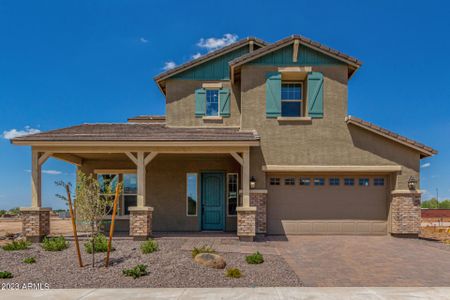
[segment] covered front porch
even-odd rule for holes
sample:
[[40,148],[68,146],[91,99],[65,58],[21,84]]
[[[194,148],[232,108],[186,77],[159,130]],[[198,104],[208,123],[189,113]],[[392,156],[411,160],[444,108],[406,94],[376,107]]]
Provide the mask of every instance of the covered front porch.
[[127,231],[134,239],[146,239],[154,232],[199,232],[203,231],[236,232],[241,239],[252,240],[256,233],[256,207],[250,207],[250,147],[257,145],[257,142],[231,142],[214,141],[210,142],[188,142],[140,143],[126,143],[127,145],[115,142],[65,142],[60,144],[50,143],[32,145],[32,195],[30,207],[22,208],[23,220],[23,233],[29,240],[39,240],[44,236],[49,234],[50,216],[51,209],[42,207],[41,184],[41,169],[46,160],[51,157],[70,163],[86,174],[95,174],[100,181],[111,180],[123,183],[123,190],[119,203],[117,218],[119,231]]

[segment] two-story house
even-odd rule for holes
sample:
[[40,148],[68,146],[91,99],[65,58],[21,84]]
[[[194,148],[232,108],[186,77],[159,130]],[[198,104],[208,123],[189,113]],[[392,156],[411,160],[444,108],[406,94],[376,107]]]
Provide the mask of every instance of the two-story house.
[[15,138],[13,144],[32,146],[32,207],[23,209],[25,234],[31,239],[48,234],[49,210],[41,207],[41,166],[49,156],[74,164],[85,173],[96,173],[100,181],[113,180],[125,184],[119,205],[119,219],[125,220],[131,236],[144,239],[154,231],[235,231],[241,239],[250,240],[257,234],[371,234],[418,235],[420,223],[420,197],[419,182],[420,160],[438,153],[434,149],[347,114],[348,82],[361,65],[359,60],[298,35],[294,35],[271,44],[255,38],[248,38],[188,62],[155,77],[156,83],[166,98],[166,116],[139,116],[118,124],[86,124]]

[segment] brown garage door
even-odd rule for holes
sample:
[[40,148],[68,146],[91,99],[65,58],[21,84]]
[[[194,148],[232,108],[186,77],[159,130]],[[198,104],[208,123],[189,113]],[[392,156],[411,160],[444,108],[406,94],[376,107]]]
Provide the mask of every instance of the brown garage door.
[[323,176],[275,175],[268,175],[268,234],[387,234],[387,194],[388,178],[379,176]]

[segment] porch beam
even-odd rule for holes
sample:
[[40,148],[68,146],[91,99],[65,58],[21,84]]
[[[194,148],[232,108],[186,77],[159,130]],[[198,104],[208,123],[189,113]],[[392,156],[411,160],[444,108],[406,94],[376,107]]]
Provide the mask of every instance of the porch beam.
[[138,165],[138,159],[130,152],[125,152],[125,153],[135,165]]
[[39,208],[42,206],[41,195],[41,165],[39,164],[40,152],[36,151],[37,150],[32,150],[32,168],[31,173],[32,185],[31,183],[32,192],[31,207],[35,208]]
[[144,156],[144,152],[138,152],[137,155],[137,178],[138,182],[137,191],[137,207],[144,207],[145,205],[146,183],[146,169]]
[[250,207],[250,158],[250,154],[248,150],[244,152],[243,151],[243,155],[242,176],[242,180],[243,184],[242,188],[243,192],[243,207]]
[[243,159],[237,152],[230,152],[230,155],[242,166],[244,164]]
[[158,152],[153,152],[149,153],[145,158],[144,161],[144,165],[147,166],[158,154]]
[[298,61],[298,57],[299,41],[297,40],[295,40],[293,46],[293,55],[292,60],[293,62],[297,62]]
[[75,165],[79,167],[81,167],[83,163],[83,159],[78,156],[72,154],[66,153],[52,153],[51,157],[58,159]]
[[38,160],[39,165],[42,166],[52,154],[53,153],[47,152],[45,152],[41,154]]

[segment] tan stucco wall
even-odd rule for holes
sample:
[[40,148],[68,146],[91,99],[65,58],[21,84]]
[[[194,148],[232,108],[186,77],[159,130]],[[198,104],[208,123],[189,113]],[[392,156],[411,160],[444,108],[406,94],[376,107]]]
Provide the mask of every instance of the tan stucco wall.
[[[199,173],[199,181],[200,179],[200,173],[206,171],[220,171],[226,173],[240,173],[240,165],[230,155],[190,155],[160,154],[147,166],[146,185],[146,205],[154,208],[153,215],[153,231],[200,231],[200,225],[199,214],[196,216],[186,216],[186,173]],[[132,169],[136,167],[130,162],[123,161],[86,161],[81,169],[86,173],[93,172],[94,169]],[[236,217],[226,217],[226,231],[236,231]],[[226,209],[226,198],[224,195],[224,206]],[[198,187],[200,190],[200,181]],[[199,189],[199,198],[201,193]],[[200,206],[197,207],[199,212]]]
[[222,82],[224,88],[229,88],[231,93],[230,102],[230,117],[223,118],[223,121],[209,121],[195,117],[195,90],[202,87],[202,83],[207,81],[183,80],[171,79],[166,82],[166,119],[167,125],[172,126],[239,126],[240,122],[240,105],[237,100],[240,92],[239,86],[235,86],[231,87],[230,81],[213,81],[216,82]]
[[347,112],[347,70],[345,66],[321,66],[313,67],[313,71],[318,71],[324,73],[324,119],[313,119],[311,123],[280,123],[275,119],[266,118],[265,111],[265,73],[278,70],[273,66],[263,66],[247,65],[242,68],[241,96],[242,129],[256,129],[261,138],[261,149],[254,148],[251,152],[251,175],[256,176],[258,188],[265,188],[265,175],[261,170],[262,164],[274,165],[403,165],[403,172],[399,176],[395,185],[397,189],[406,189],[409,176],[413,175],[418,177],[420,159],[418,153],[404,146],[353,126],[346,124],[345,119]]

